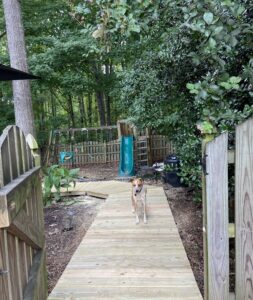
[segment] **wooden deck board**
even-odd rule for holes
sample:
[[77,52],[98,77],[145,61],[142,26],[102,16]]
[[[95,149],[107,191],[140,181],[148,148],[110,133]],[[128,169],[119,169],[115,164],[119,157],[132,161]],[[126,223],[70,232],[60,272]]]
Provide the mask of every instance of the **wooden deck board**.
[[106,182],[79,183],[76,188],[80,191],[93,193],[108,197],[65,270],[59,281],[49,297],[50,300],[68,299],[75,300],[79,299],[100,300],[138,300],[198,300],[202,299],[193,274],[165,195],[162,187],[148,187],[147,199],[148,205],[148,224],[135,225],[135,219],[131,211],[130,190],[129,183],[113,181]]

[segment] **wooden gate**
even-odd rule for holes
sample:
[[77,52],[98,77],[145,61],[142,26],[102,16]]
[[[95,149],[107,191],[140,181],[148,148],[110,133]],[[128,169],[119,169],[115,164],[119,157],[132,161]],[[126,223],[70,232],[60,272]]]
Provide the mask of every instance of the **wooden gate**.
[[45,246],[41,184],[39,175],[40,167],[33,154],[33,149],[30,148],[23,134],[19,128],[15,126],[9,126],[4,131],[0,139],[0,298],[3,300],[13,300],[30,299],[45,300],[47,297],[47,286],[45,262]]
[[[203,183],[205,187],[203,197],[204,219],[204,243],[205,265],[205,299],[211,300],[218,299],[233,299],[240,300],[253,299],[253,118],[236,127],[236,139],[235,152],[228,151],[228,136],[226,132],[205,145],[206,169]],[[228,210],[228,163],[235,163],[235,193],[234,197],[235,201],[235,222],[229,225]],[[229,275],[231,272],[229,269],[229,226],[233,229],[230,238],[235,238],[235,292],[229,294]]]

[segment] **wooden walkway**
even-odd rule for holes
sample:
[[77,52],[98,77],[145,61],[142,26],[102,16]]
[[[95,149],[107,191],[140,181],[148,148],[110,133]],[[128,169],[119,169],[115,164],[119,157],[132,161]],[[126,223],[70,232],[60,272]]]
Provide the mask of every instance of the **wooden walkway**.
[[135,225],[135,219],[131,211],[130,190],[129,183],[113,181],[106,182],[78,183],[76,190],[103,197],[109,195],[97,216],[48,299],[52,300],[61,299],[75,300],[79,299],[100,300],[180,300],[198,300],[202,299],[183,246],[164,192],[161,187],[148,186],[147,198],[148,210],[148,224]]

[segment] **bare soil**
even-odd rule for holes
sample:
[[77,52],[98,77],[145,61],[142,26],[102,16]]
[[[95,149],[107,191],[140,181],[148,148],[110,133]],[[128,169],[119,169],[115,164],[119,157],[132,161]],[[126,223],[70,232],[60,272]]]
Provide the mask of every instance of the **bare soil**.
[[177,226],[181,238],[196,280],[203,296],[204,292],[204,274],[203,251],[203,242],[202,207],[201,203],[195,203],[193,200],[193,195],[191,190],[187,188],[174,188],[167,184],[168,185],[164,185],[165,192]]
[[[79,196],[81,197],[70,198],[45,209],[45,225],[47,250],[47,264],[48,272],[49,294],[61,275],[72,256],[94,219],[104,200],[99,199],[87,196]],[[195,204],[192,200],[193,196],[190,188],[174,188],[168,184],[164,184],[160,179],[156,180],[150,175],[145,180],[146,184],[163,186],[183,243],[201,293],[203,294],[203,249],[202,226],[202,211],[201,204]],[[104,180],[111,180],[117,178],[118,174],[118,168],[114,165],[93,165],[82,169],[79,174],[87,181]]]
[[80,196],[78,197],[70,198],[44,209],[45,221],[46,249],[46,254],[48,277],[48,292],[50,293],[56,284],[61,275],[81,241],[94,219],[100,207],[104,202],[104,200],[87,196]]

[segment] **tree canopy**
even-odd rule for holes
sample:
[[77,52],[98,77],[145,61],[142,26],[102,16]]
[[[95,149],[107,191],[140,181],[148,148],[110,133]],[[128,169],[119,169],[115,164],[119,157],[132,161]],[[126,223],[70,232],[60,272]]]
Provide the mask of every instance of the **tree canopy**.
[[[191,0],[161,0],[157,1],[141,0],[136,1],[120,0],[115,1],[101,0],[54,0],[22,0],[22,8],[30,71],[42,77],[41,81],[33,83],[33,102],[38,134],[42,142],[51,128],[62,127],[79,127],[112,124],[119,118],[130,118],[137,126],[153,128],[165,134],[176,143],[182,163],[182,175],[188,183],[198,185],[200,181],[200,147],[201,137],[199,127],[211,132],[232,131],[233,126],[252,115],[253,105],[253,5],[251,0],[207,0],[203,1]],[[12,112],[10,87],[1,84],[1,100],[3,104],[0,113],[6,116],[1,121],[1,128],[12,120]],[[3,63],[8,61],[5,35],[1,39],[1,55]],[[6,31],[2,13],[0,33]]]

